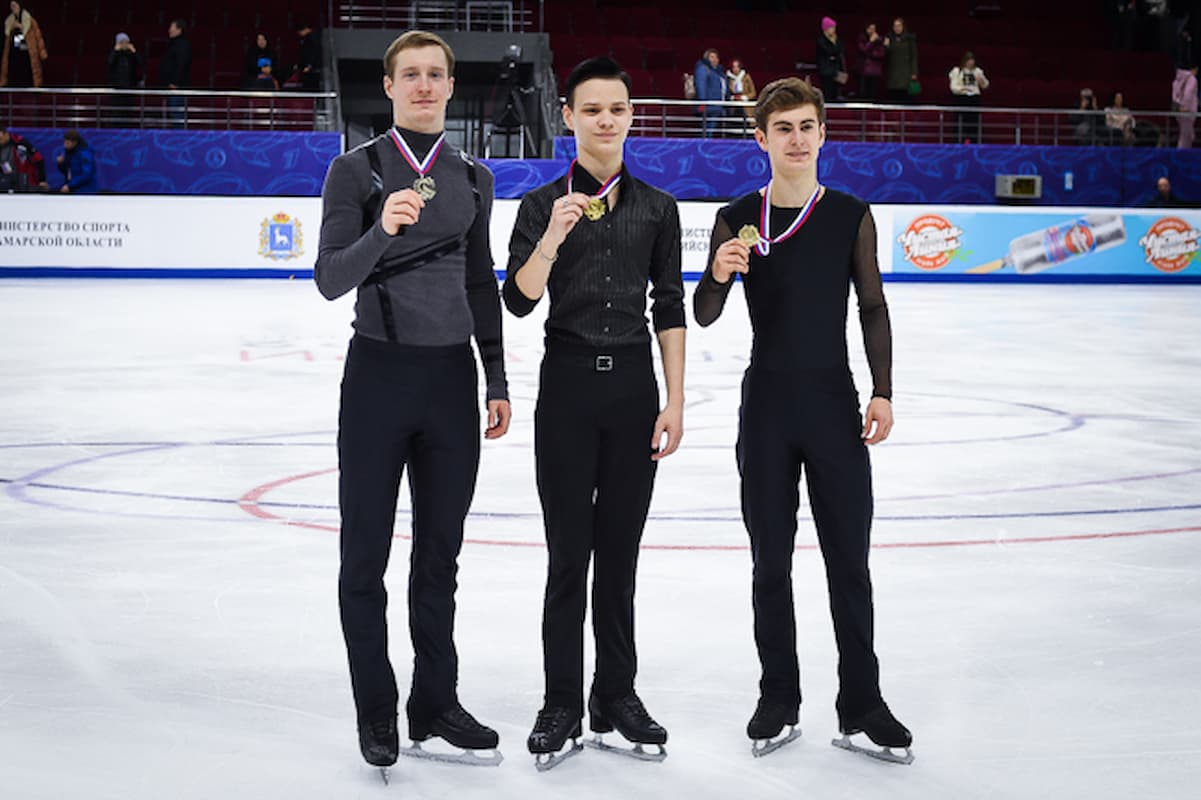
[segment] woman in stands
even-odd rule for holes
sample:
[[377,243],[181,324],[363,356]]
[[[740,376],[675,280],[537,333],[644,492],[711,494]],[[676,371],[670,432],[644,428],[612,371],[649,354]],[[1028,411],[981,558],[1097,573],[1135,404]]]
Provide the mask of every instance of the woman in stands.
[[921,89],[917,84],[918,78],[918,52],[915,35],[907,30],[903,19],[899,17],[893,21],[891,34],[883,39],[887,50],[885,64],[886,87],[889,101],[893,103],[901,103],[908,102],[911,96],[910,87]]
[[0,59],[0,86],[40,88],[43,84],[42,63],[48,56],[40,28],[30,12],[15,0],[9,3],[11,14],[5,19],[3,53]]

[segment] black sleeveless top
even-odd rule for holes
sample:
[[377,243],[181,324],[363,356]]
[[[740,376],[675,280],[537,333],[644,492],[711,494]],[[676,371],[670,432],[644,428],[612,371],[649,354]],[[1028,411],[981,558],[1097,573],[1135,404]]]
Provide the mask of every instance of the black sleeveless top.
[[[753,331],[752,368],[805,371],[842,377],[850,373],[846,333],[849,287],[855,285],[866,353],[873,381],[872,395],[891,398],[891,329],[876,253],[876,229],[868,205],[857,197],[827,188],[805,223],[791,238],[772,246],[768,257],[760,256],[752,247],[748,273],[742,277]],[[713,277],[712,267],[715,250],[746,224],[760,227],[761,194],[754,192],[738,198],[718,211],[711,242],[708,265],[694,295],[694,312],[699,325],[710,325],[720,314],[733,281],[721,285]],[[793,221],[799,209],[771,207],[771,232],[777,236]]]

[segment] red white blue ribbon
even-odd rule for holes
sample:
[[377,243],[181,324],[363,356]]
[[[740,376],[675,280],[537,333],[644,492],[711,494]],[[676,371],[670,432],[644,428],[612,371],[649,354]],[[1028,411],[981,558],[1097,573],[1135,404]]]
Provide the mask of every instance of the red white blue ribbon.
[[[595,197],[599,199],[604,199],[620,183],[621,177],[621,171],[619,171],[602,184]],[[569,168],[567,184],[567,193],[571,195],[572,191],[573,177],[574,169],[578,163],[578,159],[573,159]]]
[[423,160],[418,160],[414,152],[397,130],[393,127],[388,129],[389,134],[404,158],[413,170],[417,172],[419,176],[424,176],[432,167],[437,158],[445,139],[445,131],[441,134]]
[[758,254],[765,257],[769,254],[771,245],[785,241],[793,235],[804,225],[812,211],[821,192],[821,184],[817,185],[812,194],[798,213],[790,225],[778,237],[771,237],[769,232],[770,214],[770,202],[772,181],[764,189],[761,207],[760,222],[760,241],[755,245],[755,249]]

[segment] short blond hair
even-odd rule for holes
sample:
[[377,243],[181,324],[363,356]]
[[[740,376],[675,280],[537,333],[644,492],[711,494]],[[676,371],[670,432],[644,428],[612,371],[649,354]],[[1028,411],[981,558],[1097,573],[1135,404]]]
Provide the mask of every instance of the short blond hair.
[[780,111],[784,111],[810,104],[815,106],[819,122],[825,124],[824,96],[820,90],[798,77],[787,77],[770,82],[760,93],[753,112],[756,127],[767,133],[768,118],[771,114]]
[[436,46],[442,48],[447,60],[448,68],[448,74],[453,76],[455,61],[454,53],[446,41],[436,34],[431,32],[420,30],[410,30],[396,38],[389,46],[383,58],[383,65],[387,76],[392,77],[394,67],[397,56],[402,50]]

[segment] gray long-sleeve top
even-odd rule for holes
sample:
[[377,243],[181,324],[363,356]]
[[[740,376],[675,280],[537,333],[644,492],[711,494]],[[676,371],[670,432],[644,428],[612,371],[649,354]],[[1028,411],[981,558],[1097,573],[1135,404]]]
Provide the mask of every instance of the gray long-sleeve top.
[[[322,295],[332,300],[358,288],[353,326],[357,334],[386,342],[388,338],[376,287],[362,285],[378,266],[398,261],[439,242],[465,237],[467,245],[418,268],[386,279],[385,286],[392,306],[397,342],[408,345],[441,346],[465,343],[475,335],[485,373],[488,399],[507,399],[499,295],[488,236],[495,179],[483,164],[475,165],[480,202],[478,214],[468,178],[467,157],[447,143],[428,173],[437,183],[437,196],[427,201],[417,223],[390,237],[383,229],[377,216],[364,232],[364,211],[371,193],[371,173],[366,147],[375,146],[380,156],[384,199],[392,192],[411,186],[417,175],[386,134],[333,160],[323,186],[323,213],[315,280]],[[428,150],[434,137],[403,131],[406,140],[421,158]]]

